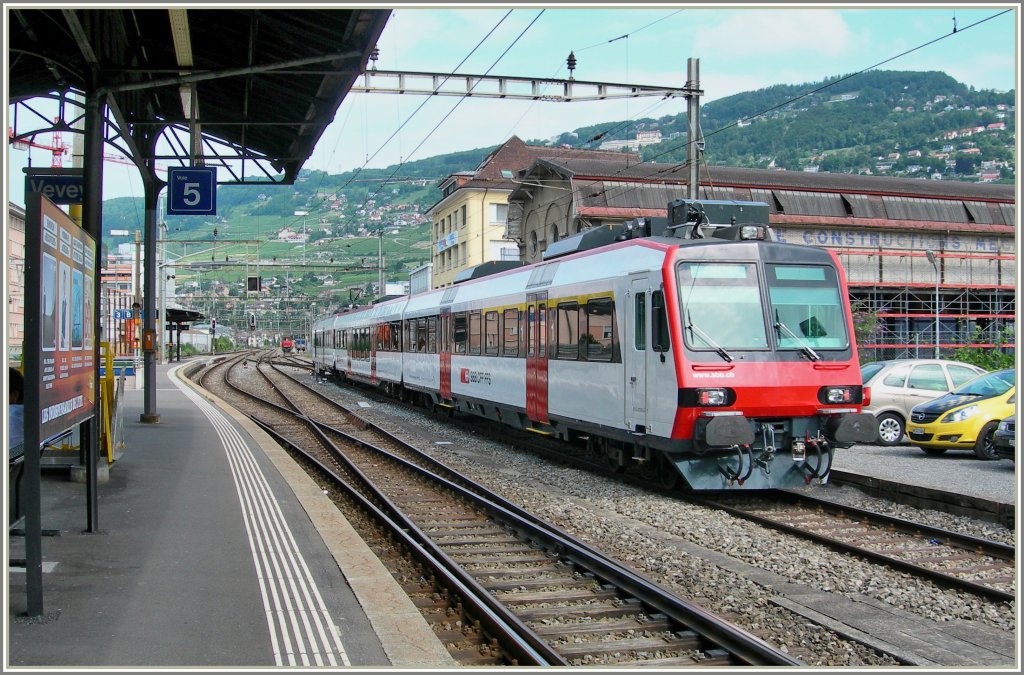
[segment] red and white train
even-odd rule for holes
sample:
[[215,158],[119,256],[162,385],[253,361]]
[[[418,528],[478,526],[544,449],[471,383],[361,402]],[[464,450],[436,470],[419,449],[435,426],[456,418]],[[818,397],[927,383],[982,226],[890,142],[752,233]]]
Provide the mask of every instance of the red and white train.
[[[774,242],[763,203],[678,201],[669,204],[669,219],[639,219],[619,226],[593,229],[551,245],[543,262],[498,272],[443,288],[322,318],[314,326],[313,360],[317,371],[382,388],[387,392],[584,444],[618,470],[634,465],[648,478],[673,487],[682,479],[693,490],[781,488],[827,480],[835,448],[875,439],[874,416],[860,411],[865,404],[844,271],[830,250]],[[589,249],[592,240],[611,242]],[[708,222],[730,223],[717,229]],[[651,236],[652,220],[660,236]]]

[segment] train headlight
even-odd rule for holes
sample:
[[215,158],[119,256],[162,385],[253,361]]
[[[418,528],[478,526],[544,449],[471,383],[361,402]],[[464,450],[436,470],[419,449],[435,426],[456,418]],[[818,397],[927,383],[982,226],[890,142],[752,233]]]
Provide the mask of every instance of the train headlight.
[[863,400],[863,389],[859,386],[827,386],[821,388],[818,393],[818,398],[821,403],[833,405],[840,404],[860,404]]
[[740,227],[740,240],[765,240],[765,232],[763,227],[755,225],[748,225]]
[[723,406],[728,404],[728,398],[727,389],[717,388],[713,389],[697,389],[697,401],[700,406]]

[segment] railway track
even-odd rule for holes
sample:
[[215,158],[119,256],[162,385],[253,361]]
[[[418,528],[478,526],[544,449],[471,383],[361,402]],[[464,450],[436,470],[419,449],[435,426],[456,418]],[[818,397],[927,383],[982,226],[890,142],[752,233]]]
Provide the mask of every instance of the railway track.
[[[202,384],[245,411],[324,478],[362,513],[356,519],[373,518],[376,531],[387,530],[377,545],[393,571],[456,658],[468,665],[636,665],[670,667],[700,667],[753,665],[799,665],[800,661],[699,607],[677,597],[568,535],[536,518],[402,442],[385,435],[281,371],[243,358],[216,366],[201,377]],[[222,373],[224,384],[214,383],[216,371]],[[264,378],[259,384],[243,386],[257,377]]]
[[[1015,548],[1009,545],[838,504],[801,493],[774,490],[769,496],[731,495],[723,493],[718,497],[709,499],[678,493],[685,498],[829,547],[930,580],[938,585],[974,594],[999,602],[1015,602]],[[564,442],[555,450],[543,439],[518,435],[516,444],[555,461],[598,473],[609,473],[606,464],[600,459],[593,459],[582,447],[567,455]],[[618,474],[617,478],[651,490],[658,484],[657,477],[639,467],[624,474]],[[464,428],[479,431],[489,425],[485,424],[463,424]],[[514,432],[502,428],[502,439],[507,440]],[[449,422],[461,425],[457,418]]]
[[699,500],[706,505],[784,532],[812,540],[823,545],[927,578],[938,584],[1003,602],[1015,602],[1015,547],[917,523],[788,491],[777,491],[757,498],[727,495]]

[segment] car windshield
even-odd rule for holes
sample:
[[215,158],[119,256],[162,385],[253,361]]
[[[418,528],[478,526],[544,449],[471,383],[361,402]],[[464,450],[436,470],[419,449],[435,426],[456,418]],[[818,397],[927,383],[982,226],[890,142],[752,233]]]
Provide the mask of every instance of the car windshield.
[[863,365],[861,368],[861,372],[862,382],[866,383],[883,368],[885,367],[885,364],[876,362]]
[[989,397],[1003,394],[1015,385],[1015,370],[1006,370],[987,374],[979,377],[954,390],[953,395],[968,395]]

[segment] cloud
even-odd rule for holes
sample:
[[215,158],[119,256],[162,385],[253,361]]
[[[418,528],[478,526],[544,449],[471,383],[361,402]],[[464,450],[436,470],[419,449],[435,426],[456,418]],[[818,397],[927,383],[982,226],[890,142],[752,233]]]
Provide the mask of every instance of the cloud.
[[724,14],[726,18],[718,22],[697,27],[693,50],[697,54],[719,54],[737,58],[753,58],[759,61],[807,55],[835,57],[843,54],[851,47],[853,34],[840,12],[833,10],[801,9],[772,9],[768,10],[741,10],[733,12],[719,12],[705,17]]

